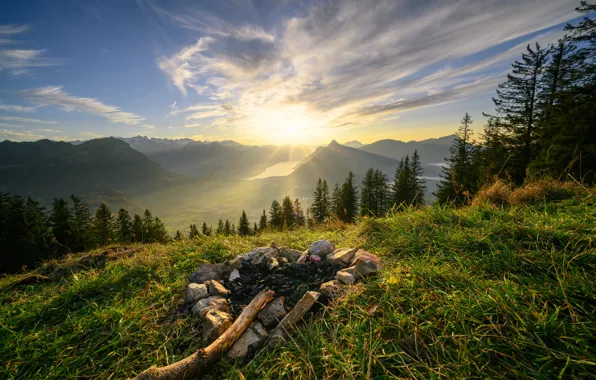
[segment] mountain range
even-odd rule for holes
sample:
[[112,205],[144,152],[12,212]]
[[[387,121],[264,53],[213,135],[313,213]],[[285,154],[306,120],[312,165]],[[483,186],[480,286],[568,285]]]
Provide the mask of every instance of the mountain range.
[[[83,196],[93,207],[104,201],[112,207],[128,207],[137,212],[146,206],[163,217],[170,227],[185,228],[188,223],[203,220],[214,223],[219,218],[236,218],[239,211],[245,209],[251,218],[256,218],[262,209],[268,209],[271,201],[287,195],[301,199],[307,208],[318,177],[326,179],[331,187],[342,182],[351,170],[359,183],[368,168],[380,169],[392,180],[399,159],[417,149],[421,157],[429,194],[435,189],[441,166],[455,135],[435,139],[406,142],[395,140],[382,140],[356,148],[357,144],[350,142],[349,146],[334,142],[316,148],[305,146],[250,146],[231,141],[213,142],[199,142],[188,139],[177,140],[148,138],[141,136],[130,138],[105,138],[73,143],[44,140],[33,142],[0,142],[0,191],[32,197],[48,205],[54,197],[67,197],[72,193]],[[288,175],[249,180],[270,167],[284,163],[294,167]]]

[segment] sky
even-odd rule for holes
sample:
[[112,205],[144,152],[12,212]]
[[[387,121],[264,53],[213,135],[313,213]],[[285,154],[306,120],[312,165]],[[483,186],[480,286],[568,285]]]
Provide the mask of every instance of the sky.
[[0,1],[0,140],[31,141],[47,138],[53,140],[84,140],[108,136],[188,137],[197,140],[232,140],[249,144],[323,144],[335,139],[341,142],[356,140],[367,143],[382,139],[417,140],[453,134],[466,111],[473,117],[476,131],[481,131],[484,121],[481,113],[494,110],[491,99],[498,83],[503,82],[513,60],[518,59],[528,43],[550,44],[563,36],[563,25],[577,18],[578,0],[340,0],[336,1],[244,0],[187,1],[183,0],[38,0]]

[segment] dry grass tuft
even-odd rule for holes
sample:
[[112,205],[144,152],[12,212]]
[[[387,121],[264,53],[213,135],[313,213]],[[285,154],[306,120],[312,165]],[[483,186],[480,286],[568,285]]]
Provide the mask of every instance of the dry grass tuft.
[[585,195],[589,192],[587,189],[577,182],[564,182],[548,178],[544,178],[529,182],[518,188],[513,188],[512,185],[500,179],[498,179],[492,184],[480,190],[473,201],[473,205],[490,204],[500,206],[520,206],[533,204],[546,201],[554,201],[572,198],[576,196]]

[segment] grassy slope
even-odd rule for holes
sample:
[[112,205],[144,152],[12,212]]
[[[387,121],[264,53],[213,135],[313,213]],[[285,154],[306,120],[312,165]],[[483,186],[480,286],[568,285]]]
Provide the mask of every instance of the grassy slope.
[[[110,263],[103,269],[93,269],[66,276],[56,283],[23,286],[0,293],[0,372],[0,378],[90,377],[119,378],[130,376],[151,365],[171,363],[191,353],[200,344],[199,320],[189,317],[173,320],[169,318],[183,294],[188,275],[202,260],[222,260],[273,240],[288,246],[303,249],[313,240],[324,237],[341,246],[362,246],[381,255],[387,269],[380,279],[355,288],[342,304],[313,317],[289,343],[274,352],[262,352],[249,363],[220,362],[209,378],[388,378],[393,376],[415,378],[525,377],[538,378],[590,378],[596,371],[596,209],[590,199],[531,207],[502,209],[481,207],[452,210],[437,207],[400,213],[392,218],[373,220],[344,229],[268,234],[255,238],[207,238],[190,242],[147,246],[134,256]],[[0,287],[5,288],[15,277],[0,278]]]

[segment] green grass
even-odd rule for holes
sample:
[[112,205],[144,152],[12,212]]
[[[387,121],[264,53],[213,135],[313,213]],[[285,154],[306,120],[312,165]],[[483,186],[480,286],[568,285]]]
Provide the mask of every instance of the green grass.
[[221,361],[210,373],[209,379],[263,378],[267,379],[454,378],[596,378],[596,208],[589,199],[517,208],[472,207],[458,210],[436,207],[400,212],[390,218],[364,221],[361,225],[329,230],[270,233],[254,238],[206,238],[167,245],[149,245],[131,257],[108,263],[104,269],[89,269],[66,275],[54,283],[8,287],[18,276],[0,278],[0,378],[125,378],[153,365],[169,364],[192,353],[200,344],[199,320],[191,317],[171,318],[182,298],[189,274],[203,261],[220,261],[272,241],[303,250],[314,240],[324,237],[341,246],[360,246],[380,255],[386,269],[380,278],[358,286],[339,304],[311,317],[286,345],[273,351],[261,351],[250,363]]

